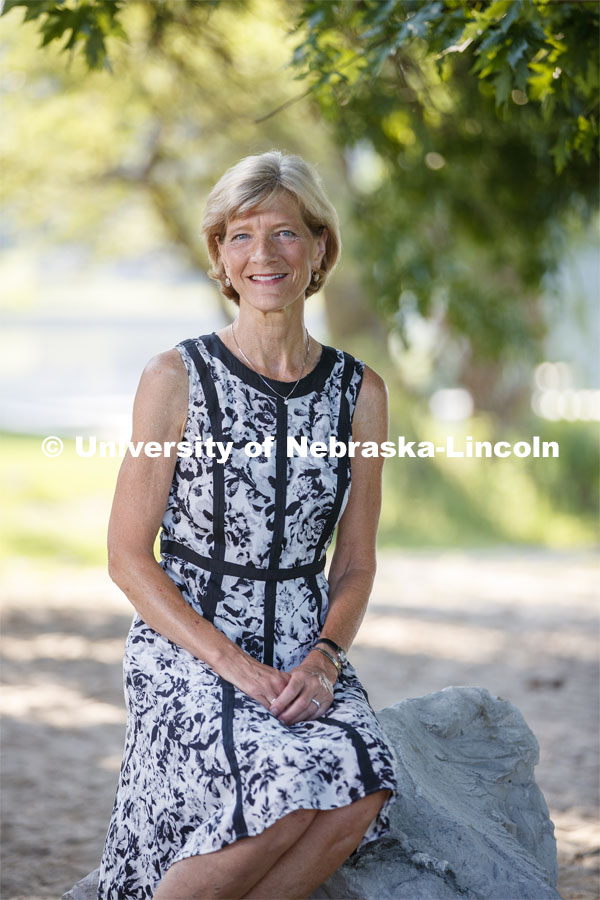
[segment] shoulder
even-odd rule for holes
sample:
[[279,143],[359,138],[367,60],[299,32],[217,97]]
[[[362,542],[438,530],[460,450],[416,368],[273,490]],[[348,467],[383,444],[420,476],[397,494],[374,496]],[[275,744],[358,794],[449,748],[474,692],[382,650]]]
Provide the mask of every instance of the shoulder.
[[187,391],[188,371],[181,354],[178,349],[173,348],[168,350],[157,353],[148,360],[143,370],[140,384],[148,385],[155,389],[172,391],[185,386]]
[[[353,430],[358,436],[363,432],[368,432],[373,435],[382,429],[387,429],[389,398],[389,392],[385,381],[374,369],[362,362],[362,376],[353,417]],[[366,439],[377,439],[372,436]]]
[[363,404],[366,400],[369,402],[378,402],[387,401],[389,393],[386,383],[382,377],[372,368],[359,360],[357,361],[361,364],[362,372],[362,377],[360,386],[359,397],[363,399]]
[[161,378],[177,378],[188,373],[180,351],[175,347],[168,350],[162,351],[151,357],[146,364],[144,370],[150,377]]
[[375,399],[383,396],[387,397],[387,387],[385,382],[381,376],[361,359],[352,355],[351,353],[345,350],[329,347],[328,349],[337,354],[339,359],[343,358],[350,362],[353,373],[353,380],[356,379],[358,383],[360,391],[359,395],[366,396],[371,399]]
[[173,427],[181,431],[187,417],[189,384],[187,368],[179,352],[175,347],[152,356],[145,365],[140,380],[134,405],[134,419],[150,420],[156,424],[162,423],[167,427]]
[[358,415],[372,407],[378,412],[387,412],[389,393],[386,383],[382,377],[361,359],[344,350],[338,350],[331,348],[341,357],[351,364],[351,372],[350,381],[354,386],[355,408],[353,415]]

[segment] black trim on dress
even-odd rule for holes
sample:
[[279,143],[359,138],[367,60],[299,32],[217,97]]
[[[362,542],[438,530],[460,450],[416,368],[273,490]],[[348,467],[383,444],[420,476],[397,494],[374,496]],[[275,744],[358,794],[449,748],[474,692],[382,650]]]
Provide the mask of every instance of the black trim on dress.
[[233,737],[234,693],[234,685],[219,676],[222,689],[222,730],[225,753],[235,782],[236,802],[233,815],[233,824],[237,839],[248,836],[248,831],[243,812],[242,781],[235,751],[235,746]]
[[[194,362],[199,373],[210,419],[212,436],[215,441],[223,441],[222,417],[216,388],[206,362],[203,358],[194,339],[188,339],[181,342]],[[224,481],[225,471],[223,465],[213,458],[212,465],[213,489],[213,559],[223,562],[225,554],[224,527],[225,505],[225,485]],[[223,601],[225,597],[222,585],[222,573],[212,570],[204,595],[200,600],[205,618],[212,623],[219,603]]]
[[372,792],[381,788],[381,780],[375,775],[366,744],[364,740],[355,727],[350,724],[328,716],[322,716],[317,719],[318,722],[325,722],[341,728],[349,735],[354,747],[356,754],[361,777],[367,793]]
[[[287,437],[288,425],[287,406],[283,399],[277,397],[276,431],[276,443],[275,504],[272,539],[269,558],[269,568],[273,569],[277,568],[281,556],[285,527],[287,487]],[[273,667],[274,655],[277,581],[270,581],[265,585],[264,602],[264,626],[263,663]]]
[[[322,626],[321,620],[322,614],[322,594],[315,576],[316,573],[312,573],[308,576],[307,581],[316,602],[317,612],[317,618],[320,626]],[[324,567],[326,558],[324,555],[323,560],[323,567]]]
[[[196,340],[202,340],[209,353],[222,362],[230,371],[252,387],[269,396],[274,400],[278,399],[254,370],[238,359],[216,333],[212,333],[199,336]],[[322,345],[321,355],[315,367],[306,375],[301,378],[293,392],[289,403],[293,403],[294,398],[322,389],[338,358],[336,349],[328,345]],[[277,391],[284,395],[290,391],[294,382],[285,382],[263,376],[268,383]]]
[[175,541],[161,536],[160,543],[160,551],[162,556],[173,556],[189,562],[197,567],[224,575],[228,575],[260,581],[280,581],[315,575],[324,570],[326,563],[326,556],[316,562],[310,563],[289,568],[259,568],[252,565],[235,563],[225,560],[217,560],[201,555],[181,542]]
[[[332,508],[326,520],[318,543],[315,549],[314,560],[319,559],[323,553],[324,547],[334,530],[349,478],[350,460],[348,453],[338,458],[336,495]],[[340,404],[338,417],[337,440],[345,444],[351,439],[351,418],[347,392],[354,370],[355,358],[343,350],[344,360],[340,397]]]

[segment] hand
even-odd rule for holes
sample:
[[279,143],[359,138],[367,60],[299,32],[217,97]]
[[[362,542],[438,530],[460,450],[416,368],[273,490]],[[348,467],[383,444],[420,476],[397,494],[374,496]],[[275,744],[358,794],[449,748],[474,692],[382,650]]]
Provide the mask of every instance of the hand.
[[[286,674],[290,675],[289,681],[282,691],[276,698],[269,710],[284,724],[289,725],[323,716],[333,701],[333,683],[320,665],[304,660],[301,664]],[[313,698],[319,701],[319,706],[312,702]]]
[[237,666],[235,672],[228,673],[226,677],[237,687],[256,700],[269,710],[273,700],[278,697],[285,688],[291,677],[291,673],[279,670],[260,662],[249,656],[245,656],[241,668]]

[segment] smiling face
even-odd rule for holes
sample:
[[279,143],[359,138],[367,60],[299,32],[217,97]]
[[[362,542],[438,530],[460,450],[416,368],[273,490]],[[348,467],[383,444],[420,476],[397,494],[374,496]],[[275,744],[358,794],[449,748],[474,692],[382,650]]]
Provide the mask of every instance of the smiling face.
[[327,229],[316,238],[304,222],[297,201],[287,192],[278,192],[269,202],[245,214],[230,220],[223,240],[217,244],[227,276],[240,297],[240,302],[245,301],[264,310],[281,309],[305,297],[305,292],[311,281],[313,270],[320,267],[325,251]]

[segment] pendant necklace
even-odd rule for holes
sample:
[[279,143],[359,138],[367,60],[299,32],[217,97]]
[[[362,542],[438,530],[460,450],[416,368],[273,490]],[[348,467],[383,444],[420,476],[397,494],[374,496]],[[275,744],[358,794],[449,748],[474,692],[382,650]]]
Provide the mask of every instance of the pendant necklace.
[[248,358],[240,346],[236,338],[232,321],[231,326],[232,335],[239,351],[250,366],[266,385],[267,387],[284,400],[286,406],[292,393],[296,388],[303,375],[310,350],[310,338],[305,326],[305,332],[307,339],[307,349],[305,359],[302,368],[300,376],[287,395],[283,395],[270,385],[260,373],[256,369],[256,368]]

